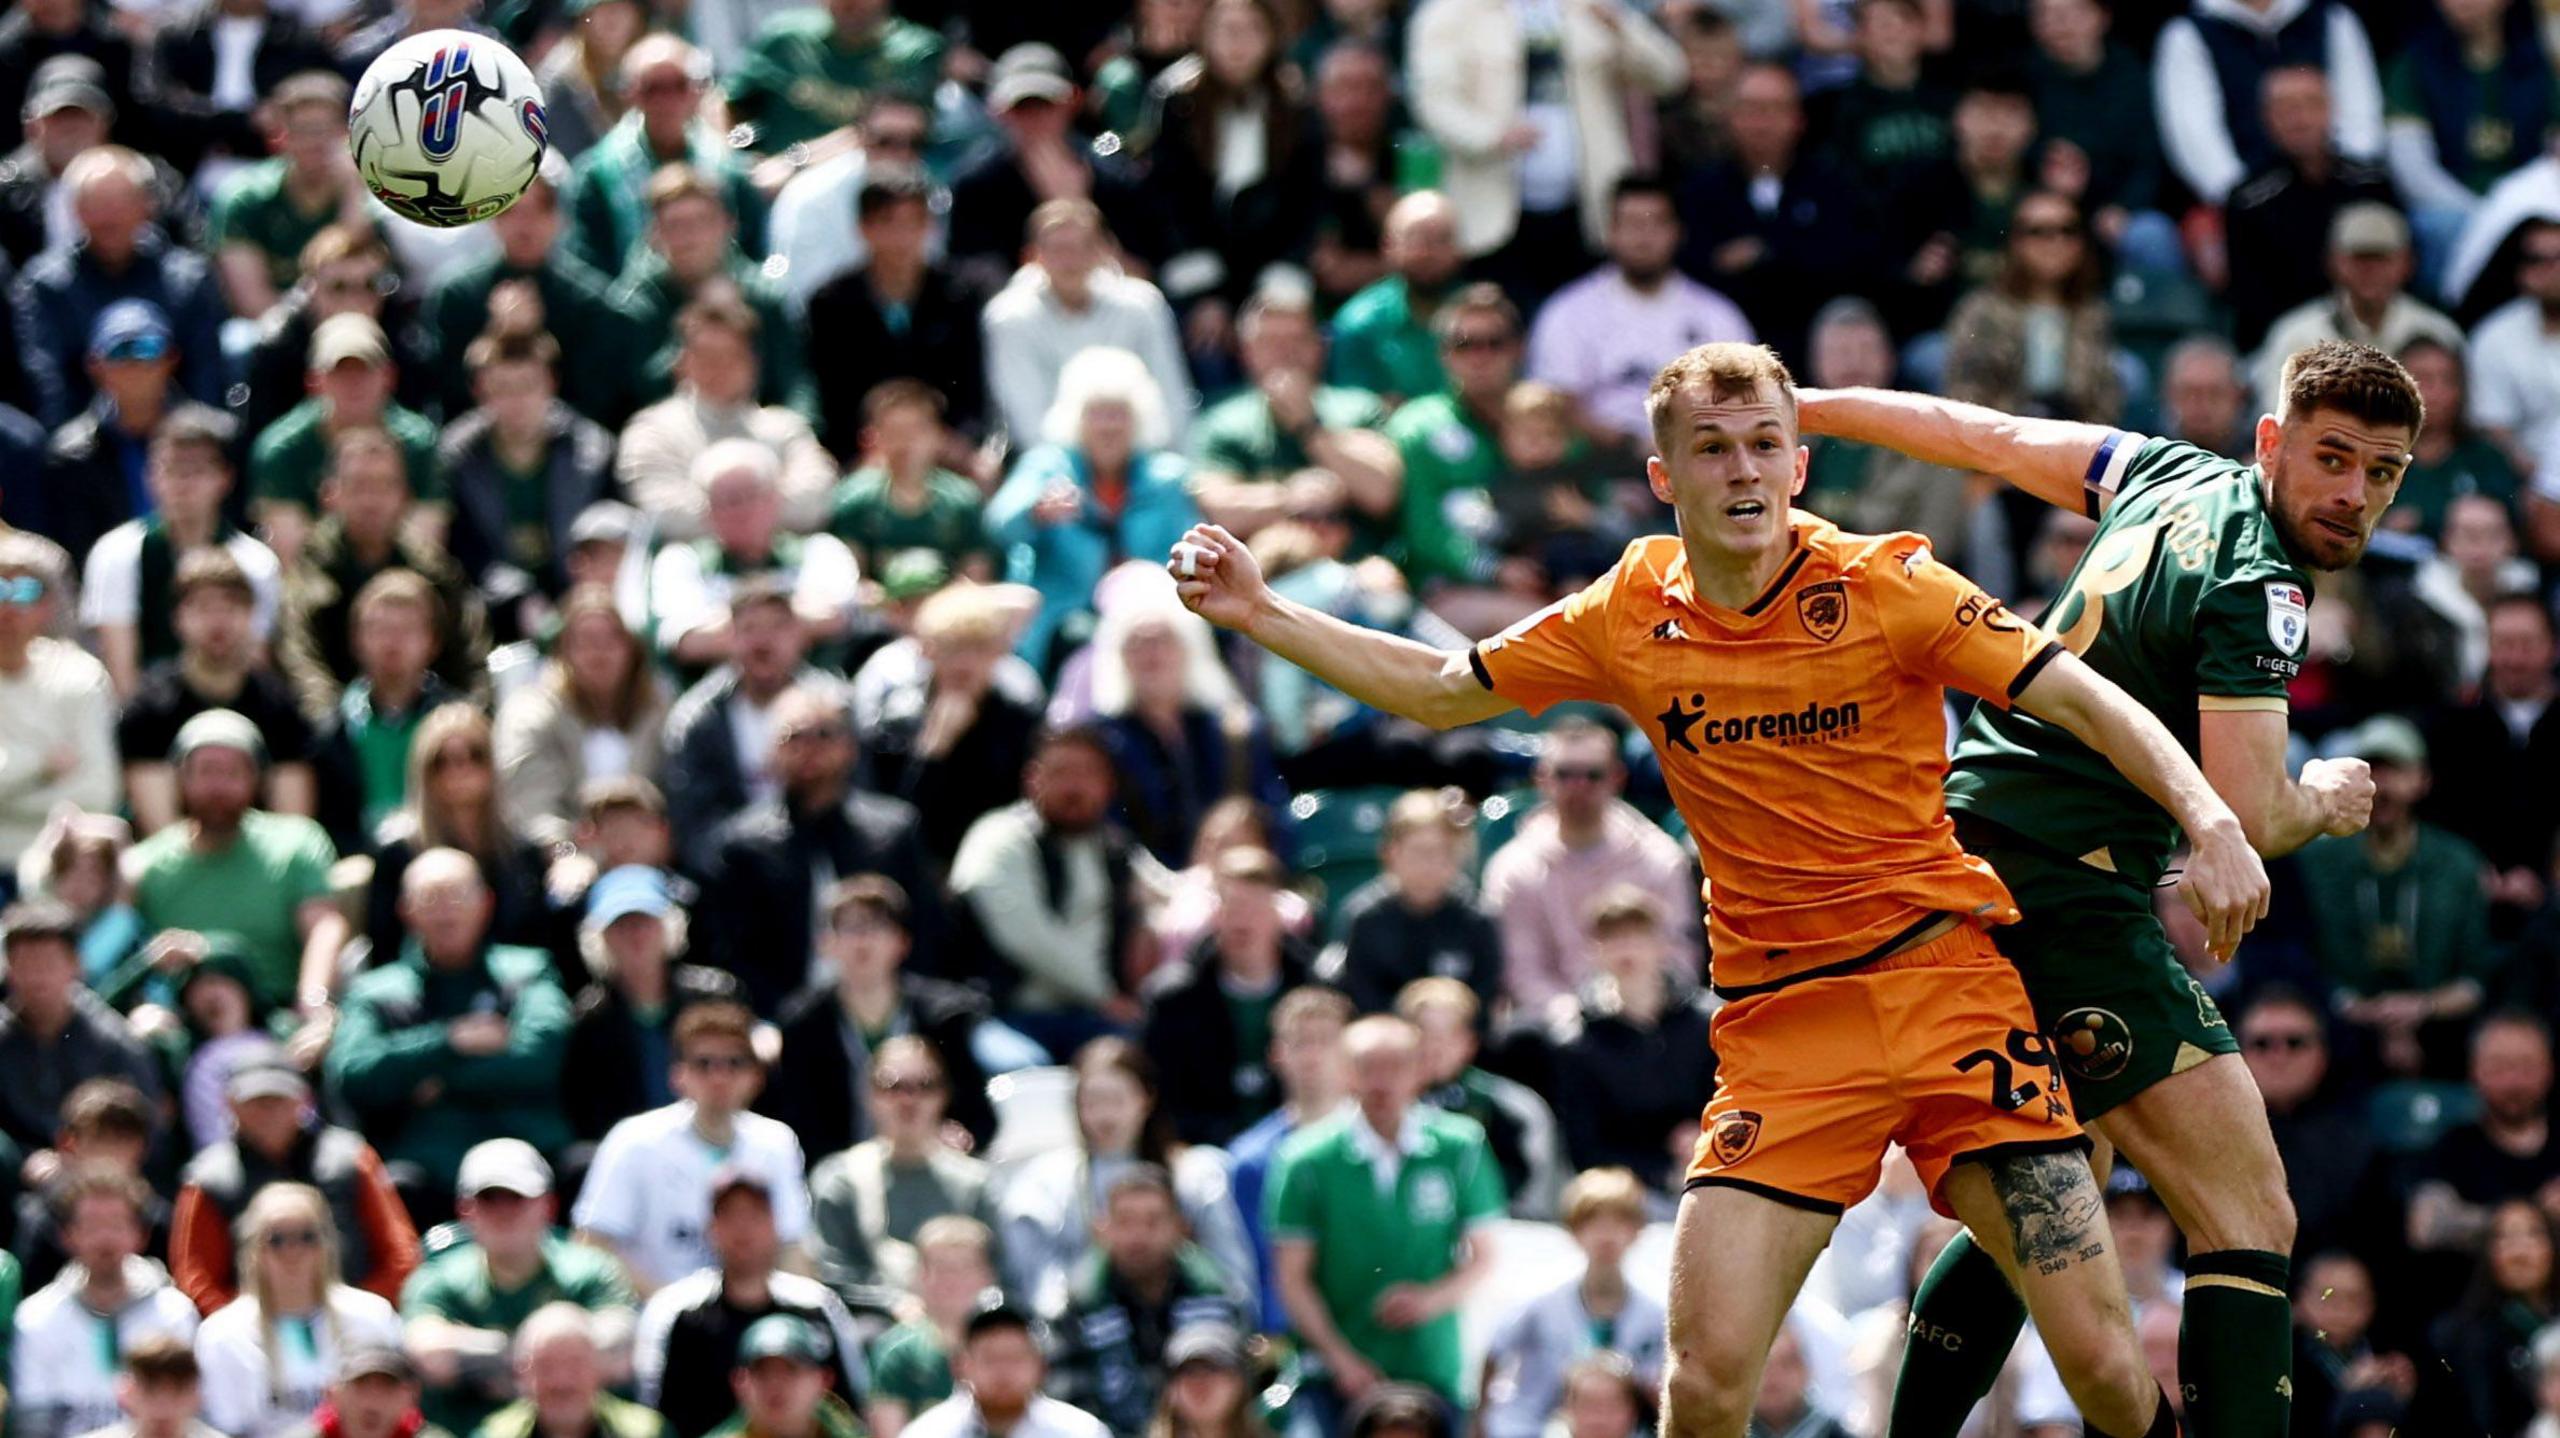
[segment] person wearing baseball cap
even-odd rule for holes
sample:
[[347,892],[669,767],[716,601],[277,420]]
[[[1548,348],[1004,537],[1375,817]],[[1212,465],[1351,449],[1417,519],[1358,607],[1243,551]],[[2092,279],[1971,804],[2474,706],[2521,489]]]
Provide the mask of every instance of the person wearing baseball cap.
[[2379,200],[2362,200],[2340,206],[2329,227],[2325,264],[2332,291],[2284,312],[2272,324],[2251,368],[2259,402],[2271,409],[2282,399],[2281,370],[2287,357],[2322,340],[2343,340],[2370,345],[2395,356],[2416,340],[2432,340],[2460,354],[2465,344],[2464,332],[2450,317],[2407,292],[2416,268],[2409,223],[2399,210]]
[[334,441],[339,434],[356,429],[385,429],[399,445],[412,494],[423,505],[442,506],[448,498],[437,461],[438,430],[430,420],[393,400],[396,377],[392,345],[380,322],[359,310],[332,314],[312,328],[305,370],[310,396],[283,414],[255,439],[249,453],[248,474],[253,511],[263,524],[288,523],[296,540],[278,543],[281,550],[294,549],[320,509],[321,486],[332,465]]
[[285,1438],[452,1438],[426,1426],[418,1411],[420,1388],[416,1366],[400,1348],[386,1345],[355,1346],[341,1357],[325,1403],[309,1422],[288,1432]]
[[626,1333],[637,1302],[618,1265],[609,1255],[553,1233],[556,1214],[551,1166],[533,1146],[519,1139],[499,1138],[478,1143],[463,1156],[457,1186],[459,1216],[472,1241],[452,1245],[427,1260],[407,1289],[402,1309],[410,1318],[407,1347],[424,1372],[430,1376],[421,1405],[429,1421],[454,1433],[472,1433],[511,1395],[511,1346],[515,1334],[541,1306],[564,1301],[598,1315],[600,1329]]
[[217,708],[198,713],[181,725],[169,750],[179,818],[134,847],[127,860],[135,878],[134,903],[149,930],[229,934],[236,941],[261,1010],[296,1008],[315,1015],[330,1002],[340,955],[352,932],[329,883],[338,852],[318,823],[301,815],[276,813],[259,806],[268,756],[258,725],[236,710]]
[[[230,1135],[203,1148],[186,1167],[170,1223],[169,1265],[174,1282],[209,1315],[239,1295],[239,1267],[233,1246],[234,1226],[253,1195],[273,1182],[307,1183],[326,1198],[339,1233],[343,1281],[396,1303],[408,1276],[421,1262],[418,1234],[378,1155],[358,1133],[314,1120],[312,1085],[272,1041],[247,1055],[225,1080]],[[218,974],[247,973],[228,934],[204,935],[205,953],[192,964],[179,997],[183,1009],[192,986]]]
[[829,1339],[805,1318],[790,1314],[775,1314],[753,1322],[740,1338],[731,1383],[740,1407],[734,1416],[712,1432],[712,1438],[857,1438],[864,1430],[845,1397],[833,1391],[835,1370]]
[[1111,1431],[1101,1419],[1044,1393],[1047,1366],[1036,1323],[1025,1310],[1000,1301],[974,1313],[963,1328],[963,1345],[953,1369],[966,1379],[953,1396],[914,1418],[902,1432],[902,1438],[972,1438],[998,1432],[1009,1438],[1105,1438]]
[[2420,1067],[2460,1072],[2467,1019],[2483,1002],[2486,982],[2495,971],[2486,900],[2479,882],[2486,860],[2468,840],[2417,816],[2431,783],[2428,747],[2414,723],[2385,713],[2331,736],[2321,749],[2324,758],[2362,761],[2370,767],[2373,792],[2370,822],[2360,835],[2320,838],[2301,850],[2297,859],[2322,976],[2339,990],[2338,1014],[2370,1032],[2387,1069],[2413,1077]]

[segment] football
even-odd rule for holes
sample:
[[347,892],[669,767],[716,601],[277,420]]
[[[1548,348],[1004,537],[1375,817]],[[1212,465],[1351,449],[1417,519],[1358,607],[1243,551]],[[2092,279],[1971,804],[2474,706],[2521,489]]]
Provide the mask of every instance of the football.
[[436,30],[409,37],[389,48],[367,68],[352,92],[349,143],[358,172],[371,192],[396,214],[427,226],[455,227],[484,221],[508,209],[539,174],[548,143],[543,99],[531,71],[515,53],[494,38],[457,30]]

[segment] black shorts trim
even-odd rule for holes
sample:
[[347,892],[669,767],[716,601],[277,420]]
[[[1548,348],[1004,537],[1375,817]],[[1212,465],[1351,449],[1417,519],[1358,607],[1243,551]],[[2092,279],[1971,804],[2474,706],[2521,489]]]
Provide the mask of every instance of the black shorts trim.
[[2074,1137],[2044,1140],[2027,1140],[1996,1144],[1955,1154],[1949,1164],[1973,1162],[1986,1163],[2002,1159],[2049,1153],[2072,1152],[2087,1154],[2094,1151],[2093,1142],[2086,1133]]
[[2043,670],[2065,651],[2059,641],[2050,641],[2033,656],[2011,681],[2006,692],[2009,699],[2015,700]]
[[1732,986],[1712,985],[1712,991],[1719,997],[1728,1001],[1769,993],[1809,981],[1845,975],[1889,957],[1920,933],[1950,917],[1948,913],[1932,911],[1873,948],[1857,956],[1808,969],[1763,984]]
[[1482,658],[1479,645],[1471,645],[1467,654],[1469,665],[1477,681],[1489,692],[1495,688],[1494,681]]
[[1744,1191],[1790,1207],[1835,1217],[1845,1213],[1845,1206],[1836,1202],[1818,1199],[1747,1180],[1717,1175],[1704,1175],[1688,1179],[1683,1193],[1707,1187],[1728,1187]]

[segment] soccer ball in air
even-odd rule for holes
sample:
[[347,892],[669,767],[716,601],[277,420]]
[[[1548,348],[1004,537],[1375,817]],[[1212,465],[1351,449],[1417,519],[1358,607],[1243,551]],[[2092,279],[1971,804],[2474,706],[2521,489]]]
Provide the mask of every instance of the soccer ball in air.
[[512,206],[539,174],[547,144],[546,110],[533,74],[516,54],[492,37],[447,29],[414,35],[394,45],[371,64],[354,88],[350,112],[350,147],[358,172],[372,194],[398,215],[428,226],[455,227],[487,220]]

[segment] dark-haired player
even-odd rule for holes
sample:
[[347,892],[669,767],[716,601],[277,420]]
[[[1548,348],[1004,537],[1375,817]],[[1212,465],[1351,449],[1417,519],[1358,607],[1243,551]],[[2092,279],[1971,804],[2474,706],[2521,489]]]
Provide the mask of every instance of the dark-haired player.
[[[2321,834],[2354,834],[2369,818],[2374,786],[2362,760],[2316,761],[2287,778],[2287,690],[2307,641],[2312,575],[2354,565],[2401,483],[2424,412],[2414,381],[2393,358],[2365,346],[2326,341],[2286,360],[2281,409],[2257,421],[2253,466],[2179,442],[2085,424],[2019,417],[1931,397],[1879,391],[1806,392],[1803,430],[1879,445],[1961,471],[1995,473],[2057,506],[2085,510],[2101,525],[2046,621],[2059,643],[2134,696],[2181,738],[2263,856],[2286,854]],[[1946,788],[1963,846],[1993,863],[2025,915],[2001,935],[2066,1071],[2078,1114],[2138,1166],[2180,1222],[2190,1249],[2179,1368],[2190,1432],[2201,1438],[2257,1438],[2285,1432],[2291,1395],[2288,1260],[2295,1218],[2261,1101],[2222,1014],[2181,967],[2150,905],[2150,888],[2173,878],[2180,826],[2078,738],[2027,713],[1983,706],[1965,727]],[[1953,1438],[1974,1401],[1989,1389],[2025,1314],[1993,1263],[1961,1236],[1940,1259],[1914,1301],[1913,1328],[1952,1339],[1909,1345],[1888,1431],[1896,1438]]]

